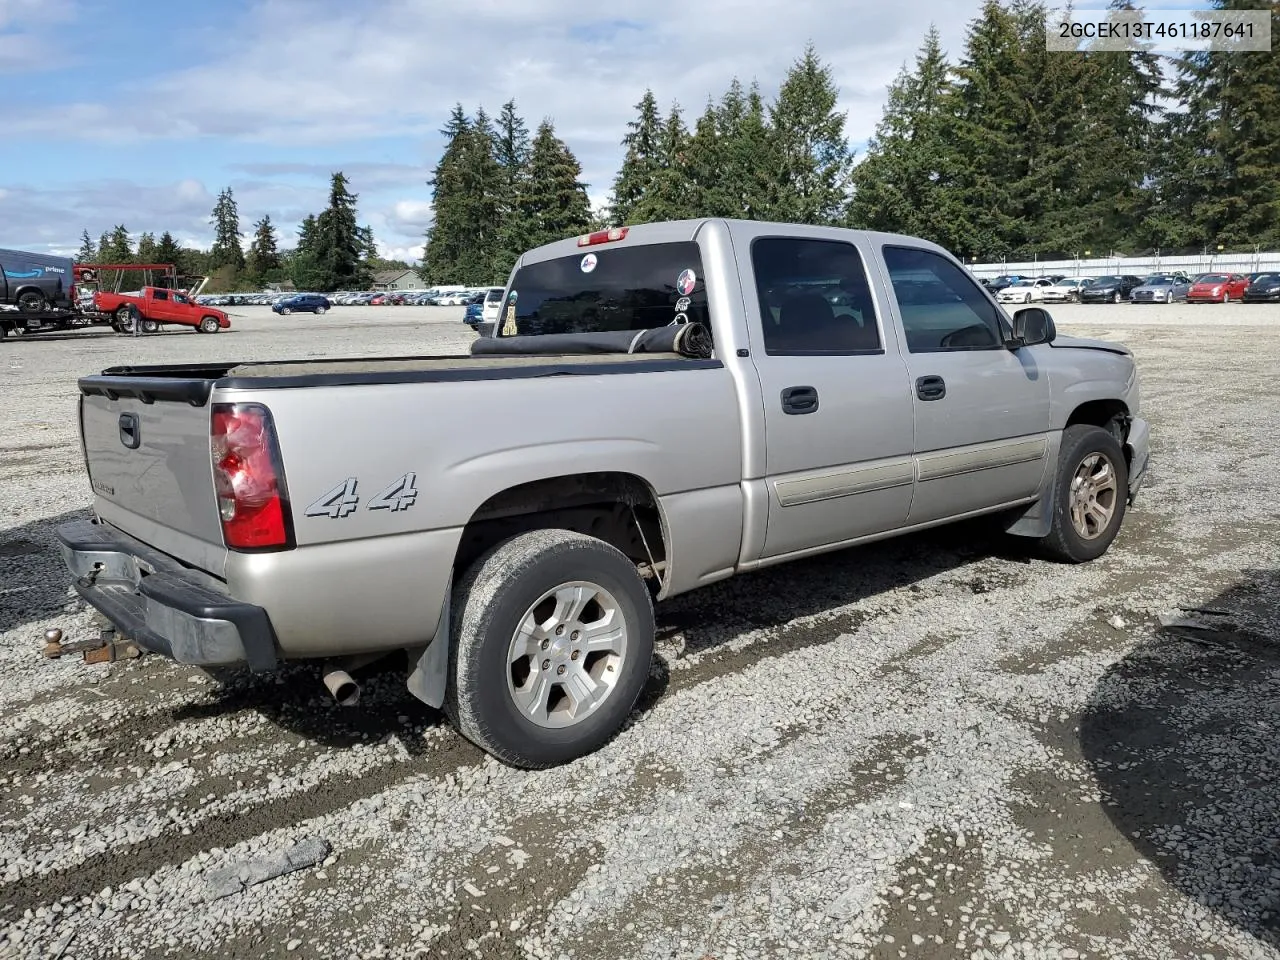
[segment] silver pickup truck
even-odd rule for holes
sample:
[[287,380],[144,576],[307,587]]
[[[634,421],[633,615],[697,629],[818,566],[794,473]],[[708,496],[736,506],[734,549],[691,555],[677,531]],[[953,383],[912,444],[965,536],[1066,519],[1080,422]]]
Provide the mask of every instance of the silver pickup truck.
[[[348,671],[386,654],[407,650],[409,689],[446,713],[464,735],[506,763],[533,768],[565,762],[600,747],[624,723],[649,675],[654,637],[653,602],[768,565],[983,514],[997,514],[1010,533],[1036,539],[1049,556],[1067,562],[1091,561],[1108,549],[1148,467],[1148,436],[1133,357],[1122,345],[1059,336],[1043,308],[1022,309],[1010,317],[943,248],[911,237],[828,228],[710,219],[615,228],[524,253],[510,276],[497,329],[462,356],[112,368],[79,381],[81,430],[96,518],[60,527],[59,538],[78,593],[136,646],[187,664],[273,669],[284,660],[320,659],[333,695],[349,703],[358,691]],[[707,349],[681,349],[668,329],[699,331]]]

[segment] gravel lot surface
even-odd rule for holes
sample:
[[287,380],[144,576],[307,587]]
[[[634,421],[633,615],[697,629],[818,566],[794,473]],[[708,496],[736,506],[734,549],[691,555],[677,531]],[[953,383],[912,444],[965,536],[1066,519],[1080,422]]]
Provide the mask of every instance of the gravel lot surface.
[[[129,339],[98,330],[0,344],[0,717],[0,957],[236,957],[743,958],[747,957],[1280,958],[1280,650],[1277,646],[1280,472],[1280,309],[1266,305],[1053,307],[1063,332],[1124,340],[1139,357],[1155,461],[1150,481],[1107,557],[1079,568],[1048,564],[979,526],[953,528],[747,575],[660,606],[661,638],[650,685],[630,726],[602,752],[557,771],[520,773],[484,757],[405,691],[402,672],[374,673],[358,708],[332,706],[313,667],[215,677],[153,657],[101,667],[40,657],[44,629],[87,637],[93,618],[73,596],[51,536],[56,523],[85,515],[90,500],[74,426],[75,378],[116,363],[460,352],[470,339],[455,308],[338,308],[323,318],[276,318],[263,308],[232,308],[234,329],[206,337],[187,330]],[[1187,626],[1161,626],[1160,614],[1201,607]],[[313,865],[264,880],[287,856]]]

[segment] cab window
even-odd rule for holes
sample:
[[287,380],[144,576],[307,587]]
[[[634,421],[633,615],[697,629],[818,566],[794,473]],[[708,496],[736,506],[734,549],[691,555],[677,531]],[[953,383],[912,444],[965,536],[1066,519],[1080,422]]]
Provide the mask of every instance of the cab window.
[[936,252],[912,247],[884,246],[883,254],[900,314],[909,351],[913,353],[943,352],[1002,348],[1004,329],[997,309],[962,268]]
[[877,318],[862,259],[856,247],[844,241],[805,238],[761,237],[752,242],[751,255],[760,307],[765,352],[769,355],[845,355],[883,352]]

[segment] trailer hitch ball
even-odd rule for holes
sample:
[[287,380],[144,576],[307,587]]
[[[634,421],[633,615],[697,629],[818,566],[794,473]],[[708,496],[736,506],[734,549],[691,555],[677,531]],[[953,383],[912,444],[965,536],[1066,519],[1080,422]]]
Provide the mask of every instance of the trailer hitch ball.
[[44,654],[46,658],[55,659],[61,656],[63,652],[61,643],[63,635],[62,629],[52,628],[45,631],[45,641]]

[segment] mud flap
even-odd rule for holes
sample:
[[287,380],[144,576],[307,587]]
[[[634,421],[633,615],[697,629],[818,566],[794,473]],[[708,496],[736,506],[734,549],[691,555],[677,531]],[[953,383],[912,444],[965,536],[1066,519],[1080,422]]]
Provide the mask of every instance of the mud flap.
[[414,664],[407,681],[407,687],[414,696],[431,707],[438,709],[442,706],[446,690],[449,661],[451,607],[453,584],[451,579],[448,587],[436,634],[425,648],[414,648],[407,651],[410,663]]

